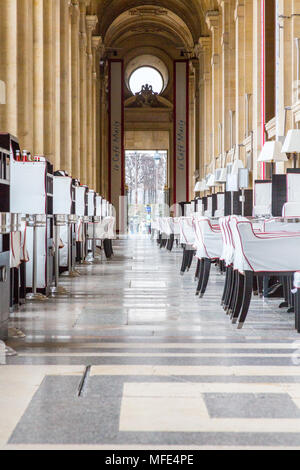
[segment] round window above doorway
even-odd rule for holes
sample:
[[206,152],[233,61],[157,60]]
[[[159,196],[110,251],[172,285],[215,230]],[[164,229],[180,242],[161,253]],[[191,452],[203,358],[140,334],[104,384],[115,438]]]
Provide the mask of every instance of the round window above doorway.
[[156,68],[150,67],[144,66],[146,67],[141,67],[135,70],[131,75],[129,79],[129,85],[130,89],[133,94],[140,92],[143,86],[148,85],[152,87],[153,92],[160,94],[163,90],[164,84],[163,78],[161,74]]
[[141,91],[142,87],[146,85],[152,86],[153,92],[160,94],[164,92],[168,85],[169,81],[169,72],[167,67],[163,60],[154,55],[148,54],[144,54],[136,57],[127,64],[125,72],[125,77],[126,85],[133,95]]

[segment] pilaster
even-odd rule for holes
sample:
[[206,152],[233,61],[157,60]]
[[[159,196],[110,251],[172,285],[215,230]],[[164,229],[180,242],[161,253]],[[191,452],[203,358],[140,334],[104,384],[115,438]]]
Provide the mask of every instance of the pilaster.
[[72,176],[75,178],[80,178],[80,162],[81,158],[80,151],[80,83],[79,36],[79,21],[80,17],[79,4],[79,0],[73,0],[70,4],[71,28],[71,100],[72,126],[71,124],[72,134],[71,150],[72,154]]
[[96,170],[94,148],[93,138],[94,134],[93,128],[95,120],[94,116],[95,110],[93,106],[93,64],[92,41],[92,34],[98,22],[98,16],[86,16],[87,45],[87,88],[86,92],[87,102],[87,182],[90,188],[95,188],[95,183],[94,178]]
[[94,187],[99,193],[101,190],[101,184],[100,186],[101,178],[101,138],[102,138],[100,130],[101,128],[101,108],[100,101],[101,103],[100,76],[100,69],[99,64],[101,53],[102,40],[101,36],[93,36],[92,39],[93,68],[93,87],[93,115],[94,119],[93,124],[93,152],[95,165],[94,178]]
[[212,79],[212,94],[213,98],[212,109],[211,144],[211,151],[209,160],[211,164],[216,157],[217,157],[220,151],[219,146],[219,127],[221,112],[220,81],[220,14],[218,10],[214,10],[206,12],[206,22],[211,33],[212,37],[212,53],[211,57]]
[[238,146],[243,143],[245,138],[245,78],[244,74],[245,70],[245,37],[244,33],[245,23],[245,8],[244,1],[237,0],[234,15],[236,30],[236,65],[235,69],[236,77],[236,104],[235,108],[236,112],[236,145],[239,152],[235,154],[241,157],[240,152],[241,147]]

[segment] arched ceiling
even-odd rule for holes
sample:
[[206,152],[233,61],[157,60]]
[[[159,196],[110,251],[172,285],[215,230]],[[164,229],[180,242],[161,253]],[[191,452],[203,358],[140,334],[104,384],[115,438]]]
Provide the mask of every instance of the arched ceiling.
[[[164,15],[163,10],[166,9],[177,15],[187,26],[195,42],[196,42],[201,34],[201,32],[205,27],[205,19],[204,17],[205,3],[212,3],[201,0],[144,0],[140,1],[134,0],[92,0],[92,7],[95,8],[99,18],[99,28],[101,35],[105,36],[107,31],[113,22],[123,13],[130,9],[138,9],[142,10],[144,6],[153,6],[157,19]],[[135,20],[136,18],[142,19],[143,11],[136,14]]]
[[181,18],[171,11],[167,9],[159,9],[150,5],[135,9],[129,9],[122,13],[114,20],[106,31],[104,38],[105,45],[108,47],[116,47],[126,40],[133,36],[136,42],[145,42],[144,35],[154,35],[161,38],[162,41],[167,41],[175,47],[184,47],[187,49],[192,49],[194,45],[193,37],[190,30],[186,24]]
[[[218,8],[219,0],[90,0],[89,13],[98,15],[99,21],[97,29],[97,34],[101,35],[106,46],[109,47],[121,47],[130,37],[135,37],[139,45],[143,44],[151,46],[151,38],[160,38],[162,43],[166,40],[166,46],[170,47],[171,45],[188,49],[192,47],[193,44],[197,44],[200,36],[208,34],[205,18],[206,11]],[[148,36],[146,43],[144,35]]]

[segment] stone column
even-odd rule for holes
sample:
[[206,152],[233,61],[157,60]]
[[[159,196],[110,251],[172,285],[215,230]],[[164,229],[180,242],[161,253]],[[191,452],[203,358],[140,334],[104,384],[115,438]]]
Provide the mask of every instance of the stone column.
[[200,165],[200,155],[201,151],[200,140],[200,133],[201,123],[202,117],[200,113],[200,102],[201,98],[200,89],[200,64],[199,60],[194,60],[195,78],[195,169],[199,171]]
[[[285,107],[290,107],[293,101],[292,93],[293,85],[293,48],[295,45],[293,38],[293,31],[296,30],[300,23],[298,15],[300,12],[298,8],[294,11],[293,1],[278,0],[278,8],[277,13],[278,17],[286,17],[291,19],[279,19],[278,24],[278,44],[279,56],[277,62],[276,105],[276,134],[277,138],[283,137],[285,133],[284,125]],[[276,173],[281,174],[285,173],[286,168],[294,166],[291,158],[287,164],[281,163],[276,164]],[[292,111],[288,111],[287,116],[286,131],[296,127]],[[291,16],[294,12],[297,16]],[[299,159],[296,165],[299,166]]]
[[72,126],[71,111],[72,113],[71,104],[71,27],[70,8],[72,8],[69,0],[60,0],[60,148],[61,156],[60,161],[62,169],[68,172],[71,177],[72,173],[72,167],[71,134]]
[[253,1],[253,102],[253,142],[254,146],[253,153],[253,181],[261,178],[261,165],[258,164],[257,160],[261,151],[262,145],[262,125],[261,102],[261,44],[262,40],[261,33],[261,0]]
[[54,79],[55,75],[54,46],[55,45],[53,32],[54,28],[54,12],[56,0],[52,1],[44,1],[44,46],[43,50],[44,54],[44,155],[55,165],[54,147],[55,129],[54,117],[55,115],[55,94]]
[[86,12],[87,0],[79,0],[80,16],[80,31],[79,36],[80,58],[80,175],[82,184],[87,184],[87,173],[88,175],[87,166],[87,45],[86,22]]
[[[293,104],[296,104],[300,99],[300,16],[293,16],[292,19],[293,53],[292,55],[293,65],[293,71],[292,78],[293,76],[292,93],[293,91],[292,100]],[[300,10],[300,0],[293,0],[292,9],[293,15],[297,14]]]
[[71,101],[72,123],[71,127],[72,131],[71,153],[72,155],[72,176],[75,178],[80,178],[80,104],[80,91],[79,82],[80,78],[79,57],[79,4],[78,0],[73,0],[70,6],[71,20]]
[[44,0],[36,0],[33,4],[33,154],[44,154],[44,77],[44,4]]
[[[248,105],[249,103],[248,111],[248,115],[249,116],[245,115],[245,129],[247,132],[246,125],[248,121],[248,136],[245,132],[245,137],[247,138],[252,130],[252,109],[251,105],[253,97],[253,11],[252,0],[245,0],[245,18],[244,43],[245,50],[244,55],[245,59],[244,64],[245,90],[245,103],[248,95]],[[244,110],[247,112],[247,109]]]
[[18,37],[17,56],[18,67],[17,80],[18,119],[18,128],[17,135],[22,149],[27,149],[32,152],[33,150],[33,75],[32,77],[33,69],[33,2],[30,0],[18,0],[17,9],[18,16],[17,33]]
[[61,81],[60,83],[61,75],[61,60],[60,56],[61,42],[60,33],[61,35],[61,14],[61,0],[55,0],[53,3],[53,31],[54,39],[53,52],[54,72],[53,76],[54,98],[54,110],[53,114],[54,124],[54,140],[53,144],[54,152],[54,165],[56,170],[63,169],[61,165],[61,140],[60,136],[61,118]]
[[212,35],[212,54],[211,58],[212,78],[212,94],[213,98],[212,107],[212,118],[211,122],[212,142],[210,159],[210,163],[213,163],[213,159],[217,157],[219,152],[219,135],[220,113],[221,106],[220,103],[221,98],[220,93],[220,42],[219,38],[220,28],[220,18],[219,11],[214,10],[212,11],[208,11],[206,15],[206,21]]
[[204,177],[206,174],[206,168],[210,161],[211,156],[212,144],[212,137],[211,133],[212,125],[212,80],[211,57],[211,48],[212,42],[211,37],[206,36],[199,39],[199,43],[202,49],[203,59],[203,76],[204,98],[204,106],[203,104],[205,118],[203,144],[202,171],[201,177]]
[[[293,77],[292,73],[293,67],[293,26],[299,22],[299,16],[291,17],[293,10],[293,1],[278,0],[278,8],[277,12],[278,16],[288,17],[292,19],[282,19],[276,20],[278,24],[278,43],[279,57],[277,57],[277,69],[276,98],[276,132],[277,138],[284,136],[284,110],[285,106],[290,106],[292,102],[292,97]],[[287,129],[294,127],[293,116],[292,112],[288,112],[288,125]],[[284,168],[282,164],[277,166],[278,173],[283,172]],[[295,13],[300,14],[299,9]]]
[[101,138],[102,136],[101,143],[101,192],[104,197],[108,199],[108,183],[109,179],[108,156],[108,123],[109,119],[108,114],[108,98],[107,94],[108,86],[108,76],[107,69],[102,71],[101,80]]
[[0,122],[3,129],[6,131],[16,135],[17,133],[17,49],[17,0],[4,0],[1,4],[0,24],[1,30],[0,36],[2,55],[1,53],[0,79],[4,81],[6,85],[6,104],[1,106],[1,118]]
[[93,64],[92,41],[92,34],[98,22],[98,17],[89,15],[86,18],[87,40],[87,181],[90,188],[95,189],[95,176],[96,170],[94,148],[94,143],[93,141],[94,137],[93,126],[94,120],[93,95]]
[[100,127],[100,114],[101,110],[100,103],[100,66],[99,62],[100,58],[100,47],[102,43],[102,38],[99,36],[93,36],[92,39],[93,68],[92,79],[93,83],[92,88],[92,99],[93,121],[92,125],[93,131],[93,149],[94,173],[94,187],[97,192],[101,192],[100,182],[101,174],[101,159],[100,142],[101,138]]
[[[4,66],[3,66],[1,67],[0,68],[0,128],[5,129],[6,109],[6,71]],[[5,50],[5,15],[3,14],[1,15],[0,16],[0,46],[1,54],[3,57]]]
[[235,2],[234,0],[219,0],[219,4],[222,11],[222,23],[221,46],[222,50],[221,57],[222,81],[222,148],[223,152],[229,151],[231,146],[230,131],[230,111],[235,110],[235,32],[234,17],[233,13]]
[[205,114],[205,92],[204,69],[204,56],[203,52],[198,51],[201,52],[197,56],[199,60],[199,120],[199,163],[198,167],[199,171],[199,179],[203,176],[204,169],[205,153],[205,141],[206,119],[204,118]]
[[[244,30],[245,26],[244,9],[244,1],[237,0],[235,12],[236,34],[236,88],[236,145],[242,144],[245,138],[245,77],[244,75],[245,71],[245,41]],[[242,151],[240,152],[241,146],[236,148],[240,151],[235,155],[239,155],[242,160]]]

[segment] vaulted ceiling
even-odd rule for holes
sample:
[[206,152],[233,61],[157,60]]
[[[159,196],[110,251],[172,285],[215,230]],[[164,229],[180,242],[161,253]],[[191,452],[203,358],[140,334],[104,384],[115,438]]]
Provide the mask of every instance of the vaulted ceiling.
[[216,0],[97,0],[91,0],[89,11],[93,14],[97,14],[99,19],[98,28],[98,33],[102,36],[104,43],[107,47],[124,48],[128,50],[134,46],[139,47],[148,47],[152,46],[159,47],[174,55],[180,48],[189,50],[197,43],[200,36],[208,34],[205,19],[206,10],[216,9],[218,4]]

